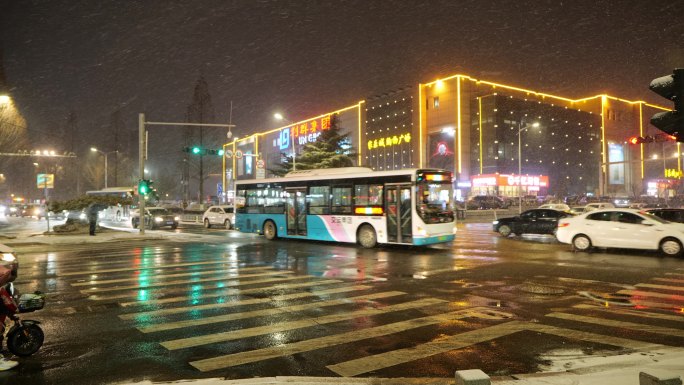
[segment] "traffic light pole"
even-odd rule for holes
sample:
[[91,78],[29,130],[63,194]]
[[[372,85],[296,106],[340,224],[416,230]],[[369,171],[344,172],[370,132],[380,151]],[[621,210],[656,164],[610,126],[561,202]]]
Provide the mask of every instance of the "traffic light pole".
[[[147,155],[147,148],[148,144],[146,141],[147,135],[146,137],[145,126],[148,125],[177,126],[196,126],[203,127],[201,126],[214,127],[224,127],[230,129],[235,127],[235,125],[231,124],[194,123],[182,122],[184,123],[166,122],[146,122],[144,113],[139,113],[139,181],[143,181],[145,178],[144,173],[145,159]],[[141,235],[145,235],[144,226],[145,196],[139,193],[138,201],[139,205],[140,222],[139,223],[139,231]],[[200,184],[204,182],[200,180]]]

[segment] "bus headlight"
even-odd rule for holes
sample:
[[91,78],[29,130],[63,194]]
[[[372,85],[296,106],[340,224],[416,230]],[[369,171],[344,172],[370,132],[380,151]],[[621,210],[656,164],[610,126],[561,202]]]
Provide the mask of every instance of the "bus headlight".
[[457,228],[455,225],[452,230],[452,233],[455,234],[457,233]]
[[421,227],[423,226],[418,226],[417,229],[417,234],[420,236],[427,236],[427,232],[426,230]]

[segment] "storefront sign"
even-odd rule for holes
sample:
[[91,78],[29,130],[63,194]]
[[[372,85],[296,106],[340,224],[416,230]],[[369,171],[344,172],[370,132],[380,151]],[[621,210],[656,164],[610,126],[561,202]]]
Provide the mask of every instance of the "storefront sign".
[[282,150],[291,149],[293,143],[290,141],[294,141],[294,145],[303,145],[309,143],[315,142],[322,132],[331,129],[331,116],[329,115],[324,117],[303,122],[284,128],[280,130],[279,147]]
[[472,183],[473,187],[496,186],[521,186],[528,187],[528,190],[532,191],[531,187],[548,187],[548,176],[538,175],[540,176],[516,175],[509,175],[493,174],[491,175],[481,175],[472,177]]
[[404,134],[385,137],[384,138],[374,139],[368,140],[367,145],[369,150],[380,148],[390,147],[403,144],[404,143],[411,143],[411,133],[404,133]]

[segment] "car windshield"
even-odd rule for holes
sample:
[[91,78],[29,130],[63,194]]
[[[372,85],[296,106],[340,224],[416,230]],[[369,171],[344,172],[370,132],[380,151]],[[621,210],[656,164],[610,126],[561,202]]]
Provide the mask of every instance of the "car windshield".
[[166,209],[162,208],[153,208],[155,209],[151,209],[147,210],[149,211],[151,215],[168,215],[169,213]]

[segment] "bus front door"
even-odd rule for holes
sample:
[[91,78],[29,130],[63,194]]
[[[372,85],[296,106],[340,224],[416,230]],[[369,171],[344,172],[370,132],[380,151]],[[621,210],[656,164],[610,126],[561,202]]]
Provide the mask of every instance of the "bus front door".
[[286,201],[286,212],[287,234],[290,235],[307,236],[306,219],[306,206],[305,202],[306,194],[306,188],[292,188],[290,189],[286,189],[287,196]]
[[387,226],[388,242],[403,243],[412,243],[411,202],[411,184],[397,184],[395,185],[385,185],[385,197]]

